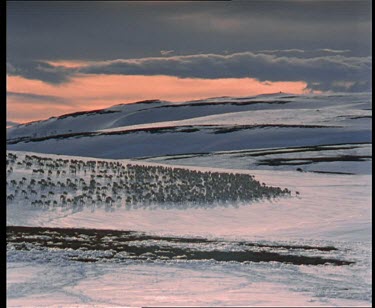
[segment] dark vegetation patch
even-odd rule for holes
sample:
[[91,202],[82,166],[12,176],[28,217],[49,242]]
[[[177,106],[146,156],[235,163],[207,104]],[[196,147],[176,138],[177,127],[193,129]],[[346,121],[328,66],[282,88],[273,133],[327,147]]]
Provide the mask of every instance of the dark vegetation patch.
[[210,106],[227,105],[242,106],[260,104],[286,104],[291,102],[293,101],[285,100],[275,100],[271,101],[263,100],[253,100],[249,101],[235,101],[215,102],[198,102],[194,103],[178,104],[169,105],[165,106],[159,106],[154,108],[170,108],[189,107],[195,107]]
[[[239,262],[269,262],[273,261],[298,265],[321,265],[325,264],[336,265],[349,265],[355,262],[326,257],[299,255],[293,254],[293,250],[301,250],[305,251],[314,250],[325,252],[337,250],[337,248],[330,246],[284,245],[271,245],[248,242],[230,242],[200,238],[184,238],[148,235],[140,232],[112,230],[54,228],[7,226],[7,243],[17,250],[44,249],[70,249],[76,251],[94,251],[111,252],[104,256],[96,255],[95,258],[79,255],[72,255],[68,258],[74,261],[83,262],[96,262],[104,259],[118,261],[126,259],[140,259],[155,260],[159,259],[172,260],[180,259],[187,260],[214,260],[224,262],[232,261]],[[240,250],[220,250],[214,246],[220,247],[223,243],[232,244],[243,249]],[[274,249],[287,249],[289,253],[277,253]],[[184,243],[197,244],[184,247]]]
[[348,175],[354,175],[354,173],[343,172],[339,172],[325,171],[313,171],[309,170],[308,172],[316,173],[327,174],[333,174]]
[[197,132],[201,130],[198,128],[185,128],[187,129],[182,129],[178,131],[180,132],[189,133],[193,132]]
[[[116,106],[132,105],[139,104],[148,104],[152,105],[150,104],[160,103],[161,101],[157,99],[153,99],[151,100],[147,100],[139,101],[132,103],[123,103],[115,105]],[[139,110],[137,111],[145,110],[149,110],[147,109],[141,109]]]
[[292,158],[281,158],[263,159],[256,163],[259,165],[278,166],[283,165],[303,165],[315,163],[325,162],[348,161],[366,161],[372,158],[372,156],[366,155],[337,155],[339,156],[327,157],[314,157]]
[[145,100],[136,102],[133,104],[151,104],[160,103],[160,100],[156,99],[151,99],[153,100]]
[[354,120],[355,119],[364,119],[369,118],[367,119],[372,119],[372,115],[364,115],[356,116],[344,115],[342,116],[338,116],[338,118],[342,118]]
[[171,154],[169,158],[167,154],[165,159],[164,157],[164,160],[178,160],[192,158],[201,157],[206,156],[211,154],[209,153],[202,153],[198,154],[192,154],[184,155],[186,154],[181,155],[177,155],[177,156],[172,155]]
[[201,130],[201,128],[210,127],[212,126],[210,125],[204,125],[198,126],[190,125],[187,125],[183,126],[171,126],[155,127],[139,128],[120,131],[99,132],[98,135],[123,135],[141,132],[146,133],[154,134],[173,133],[188,133],[197,132]]
[[[287,154],[292,153],[305,152],[326,151],[347,150],[359,148],[363,145],[371,144],[370,142],[366,143],[361,142],[361,143],[330,144],[323,145],[309,146],[291,147],[279,148],[259,149],[249,150],[231,151],[209,152],[183,153],[185,154],[171,154],[163,155],[164,160],[176,160],[188,158],[202,157],[207,156],[211,156],[230,155],[234,157],[254,157],[270,155]],[[143,157],[134,158],[137,160],[141,160],[162,157],[160,156],[147,156]]]
[[237,155],[237,157],[243,157],[250,156],[255,157],[260,156],[271,155],[284,154],[304,152],[312,152],[329,151],[344,150],[360,148],[360,145],[365,144],[372,144],[370,143],[362,143],[358,144],[354,143],[352,144],[348,144],[326,145],[322,145],[310,146],[279,148],[267,150],[259,150],[247,151],[242,154]]
[[358,116],[350,117],[350,119],[360,119],[365,118],[372,119],[372,115],[368,115],[370,116]]
[[312,125],[295,125],[289,124],[291,125],[285,124],[262,124],[260,125],[240,125],[230,126],[220,127],[216,129],[215,128],[214,134],[218,134],[229,133],[244,130],[252,129],[275,128],[337,128],[337,126]]
[[132,160],[145,160],[153,158],[163,158],[163,160],[176,160],[188,158],[201,157],[211,155],[218,155],[217,153],[213,152],[196,152],[198,153],[194,153],[174,154],[168,154],[160,156],[147,156],[132,158]]
[[7,145],[16,144],[22,142],[39,142],[54,139],[59,140],[69,138],[76,138],[112,135],[123,135],[137,133],[163,134],[164,133],[193,133],[201,131],[205,129],[212,130],[214,134],[219,134],[235,132],[243,130],[270,128],[268,127],[279,128],[337,128],[334,126],[306,125],[290,125],[274,124],[252,125],[247,125],[225,126],[221,127],[216,125],[211,125],[201,125],[197,126],[193,125],[175,126],[152,127],[131,129],[119,131],[97,132],[98,131],[90,132],[82,132],[52,135],[41,137],[28,137],[30,136],[7,139]]
[[41,137],[22,137],[10,139],[7,140],[7,144],[16,144],[22,142],[38,142],[53,139],[57,139],[76,138],[89,137],[111,135],[123,135],[142,132],[145,133],[155,134],[170,133],[179,133],[177,132],[190,133],[200,131],[200,128],[190,125],[185,126],[174,126],[154,127],[134,129],[118,131],[98,132],[84,132],[72,133],[53,135]]
[[104,132],[100,133],[100,135],[118,135],[136,133],[140,132],[147,133],[155,134],[172,133],[191,133],[198,132],[205,129],[214,129],[218,126],[217,125],[213,125],[208,124],[204,125],[193,125],[173,126],[153,127],[134,129],[126,130],[122,131]]
[[293,96],[285,96],[281,97],[282,99],[291,98],[295,98],[299,97],[295,95]]
[[215,125],[202,125],[198,127],[191,125],[187,125],[183,126],[171,126],[155,127],[132,129],[119,131],[97,132],[84,132],[72,133],[53,135],[42,137],[22,137],[10,139],[7,140],[7,144],[16,144],[22,142],[38,142],[47,140],[52,139],[56,139],[77,138],[98,136],[113,135],[123,135],[142,132],[145,133],[155,134],[170,133],[191,133],[200,131],[202,127],[203,128],[209,127],[213,127]]
[[59,140],[62,139],[72,138],[89,137],[98,135],[98,133],[92,132],[81,132],[77,133],[70,133],[54,135],[47,136],[41,137],[28,137],[30,136],[8,139],[6,144],[10,145],[19,143],[24,142],[24,143],[33,142],[39,142],[48,140],[53,139]]
[[78,112],[62,115],[57,117],[57,119],[62,119],[70,117],[77,117],[83,115],[94,115],[103,114],[116,113],[121,111],[103,109],[98,109],[100,110],[96,110],[88,111]]

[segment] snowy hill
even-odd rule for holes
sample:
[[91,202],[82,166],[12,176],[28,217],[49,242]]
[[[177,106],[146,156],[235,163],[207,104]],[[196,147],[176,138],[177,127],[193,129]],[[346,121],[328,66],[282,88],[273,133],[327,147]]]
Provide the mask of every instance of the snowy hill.
[[101,158],[131,158],[177,154],[198,153],[277,147],[287,147],[371,142],[371,129],[372,111],[370,94],[314,95],[295,96],[282,93],[253,97],[233,98],[225,97],[180,103],[174,103],[156,100],[139,102],[132,104],[114,106],[107,109],[63,115],[59,117],[17,126],[7,130],[7,149],[12,150],[30,151],[44,153],[86,156]]
[[8,128],[13,127],[19,125],[19,123],[12,121],[6,121],[6,127]]

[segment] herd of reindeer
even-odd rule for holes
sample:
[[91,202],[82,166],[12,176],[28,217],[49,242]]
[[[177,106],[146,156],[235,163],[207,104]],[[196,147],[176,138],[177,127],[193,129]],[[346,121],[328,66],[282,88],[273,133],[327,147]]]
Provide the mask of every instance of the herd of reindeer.
[[253,176],[246,174],[194,170],[170,166],[148,165],[111,160],[89,160],[45,157],[7,152],[6,160],[7,172],[7,202],[11,204],[15,202],[40,208],[56,208],[80,210],[86,205],[93,209],[104,206],[106,210],[112,210],[117,207],[136,208],[144,207],[151,208],[157,207],[166,208],[170,207],[178,208],[225,205],[235,205],[241,203],[250,203],[264,198],[269,199],[291,195],[291,190],[268,186],[255,180]]

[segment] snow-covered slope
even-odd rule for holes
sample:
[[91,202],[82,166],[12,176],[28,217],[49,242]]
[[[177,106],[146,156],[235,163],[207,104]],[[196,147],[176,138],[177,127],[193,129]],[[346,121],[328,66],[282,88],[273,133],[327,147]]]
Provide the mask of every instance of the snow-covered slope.
[[[99,307],[187,304],[203,306],[249,305],[279,306],[370,306],[372,301],[371,256],[371,175],[352,175],[313,173],[279,170],[226,170],[230,173],[255,174],[255,179],[276,187],[286,187],[295,192],[293,198],[265,199],[239,206],[227,205],[211,207],[204,203],[191,207],[170,206],[166,207],[131,207],[85,202],[84,206],[62,204],[59,182],[77,183],[76,195],[69,187],[67,194],[69,198],[82,194],[83,184],[80,178],[87,182],[91,179],[92,171],[82,169],[76,174],[68,166],[73,161],[93,162],[93,158],[71,157],[32,153],[8,152],[17,155],[9,179],[8,194],[14,194],[18,186],[18,197],[7,202],[8,243],[7,252],[7,298],[9,306],[56,307],[60,306]],[[52,169],[52,175],[48,175],[49,160],[39,160],[45,173],[33,173],[34,165],[27,169],[26,155],[47,158],[63,163],[67,159],[66,174],[57,175],[58,169]],[[188,169],[214,173],[215,160],[211,160],[211,167],[189,167]],[[33,177],[36,181],[34,188],[40,185],[40,191],[23,193],[22,189],[30,185]],[[103,160],[109,164],[128,163],[130,161]],[[157,166],[144,161],[133,164]],[[30,226],[29,230],[16,225]],[[43,199],[42,204],[34,202]]]
[[[8,129],[7,212],[7,303],[10,307],[30,306],[35,307],[151,306],[372,306],[372,263],[371,128],[372,112],[370,94],[298,95],[280,94],[235,98],[224,97],[183,103],[152,101],[128,105],[118,105],[101,111],[64,116]],[[224,202],[207,202],[207,192],[213,196]],[[233,191],[241,200],[233,200]],[[252,186],[243,186],[243,179]],[[260,189],[265,194],[256,196]],[[280,192],[293,192],[283,196]]]
[[174,103],[158,101],[149,101],[126,105],[118,105],[103,110],[79,113],[27,124],[8,129],[7,134],[7,149],[46,153],[87,156],[102,158],[128,158],[174,154],[251,149],[259,148],[322,145],[345,143],[365,143],[371,141],[371,98],[369,94],[344,95],[307,95],[297,96],[282,94],[243,98],[220,98],[181,103]]
[[9,128],[19,125],[19,123],[11,121],[6,121],[6,128]]

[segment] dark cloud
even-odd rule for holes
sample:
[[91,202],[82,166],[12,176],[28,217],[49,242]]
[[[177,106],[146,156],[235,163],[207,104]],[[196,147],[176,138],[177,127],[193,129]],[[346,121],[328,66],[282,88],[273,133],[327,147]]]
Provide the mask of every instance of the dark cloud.
[[7,56],[16,59],[48,60],[65,59],[101,60],[156,56],[160,54],[160,50],[174,50],[175,54],[222,53],[225,49],[231,53],[271,49],[348,49],[356,56],[371,55],[371,1],[269,1],[202,1],[172,2],[90,1],[7,1]]
[[326,91],[341,92],[371,92],[372,88],[372,81],[371,75],[365,80],[356,80],[348,81],[348,80],[325,82],[326,83],[318,82],[313,82],[309,84],[309,89],[314,90]]
[[[369,91],[371,87],[371,75],[372,57],[347,57],[339,54],[308,58],[280,56],[273,54],[245,52],[227,55],[205,54],[182,56],[159,57],[138,59],[105,61],[70,69],[52,66],[51,70],[57,74],[60,80],[66,80],[75,73],[86,74],[147,75],[166,75],[184,78],[206,78],[210,79],[223,78],[242,78],[246,77],[255,78],[261,81],[306,81],[311,89],[352,91],[364,90]],[[54,83],[57,76],[48,74],[42,74],[38,71],[34,73],[27,71],[26,78],[34,78]],[[51,82],[49,77],[54,76]],[[23,74],[21,69],[18,73]]]
[[[228,55],[206,54],[199,55],[151,58],[132,60],[122,60],[110,61],[82,68],[79,72],[90,74],[113,74],[136,75],[170,75],[185,78],[239,78],[248,77],[255,78],[261,81],[306,81],[311,88],[327,89],[328,87],[336,84],[335,88],[340,88],[347,91],[356,90],[361,83],[366,90],[371,90],[370,86],[372,57],[346,57],[342,55],[338,55],[309,58],[303,58],[280,56],[269,54],[257,54],[249,52]],[[354,83],[351,87],[347,86],[350,82]],[[346,85],[340,87],[340,83]]]
[[[355,90],[370,89],[371,71],[371,0],[324,1],[281,1],[184,1],[180,2],[146,1],[86,1],[7,1],[7,73],[57,84],[69,81],[70,77],[79,72],[89,74],[139,74],[150,75],[163,74],[182,77],[217,78],[230,77],[252,77],[264,81],[287,81],[300,80],[308,82],[310,88]],[[89,66],[79,69],[53,66],[45,62],[49,60],[90,60],[107,62]],[[126,59],[140,59],[132,61]]]
[[12,76],[21,76],[25,78],[45,81],[49,83],[55,84],[59,84],[68,81],[70,76],[74,73],[74,70],[66,68],[62,66],[53,66],[49,64],[42,61],[19,61],[11,62],[7,61],[7,73]]

